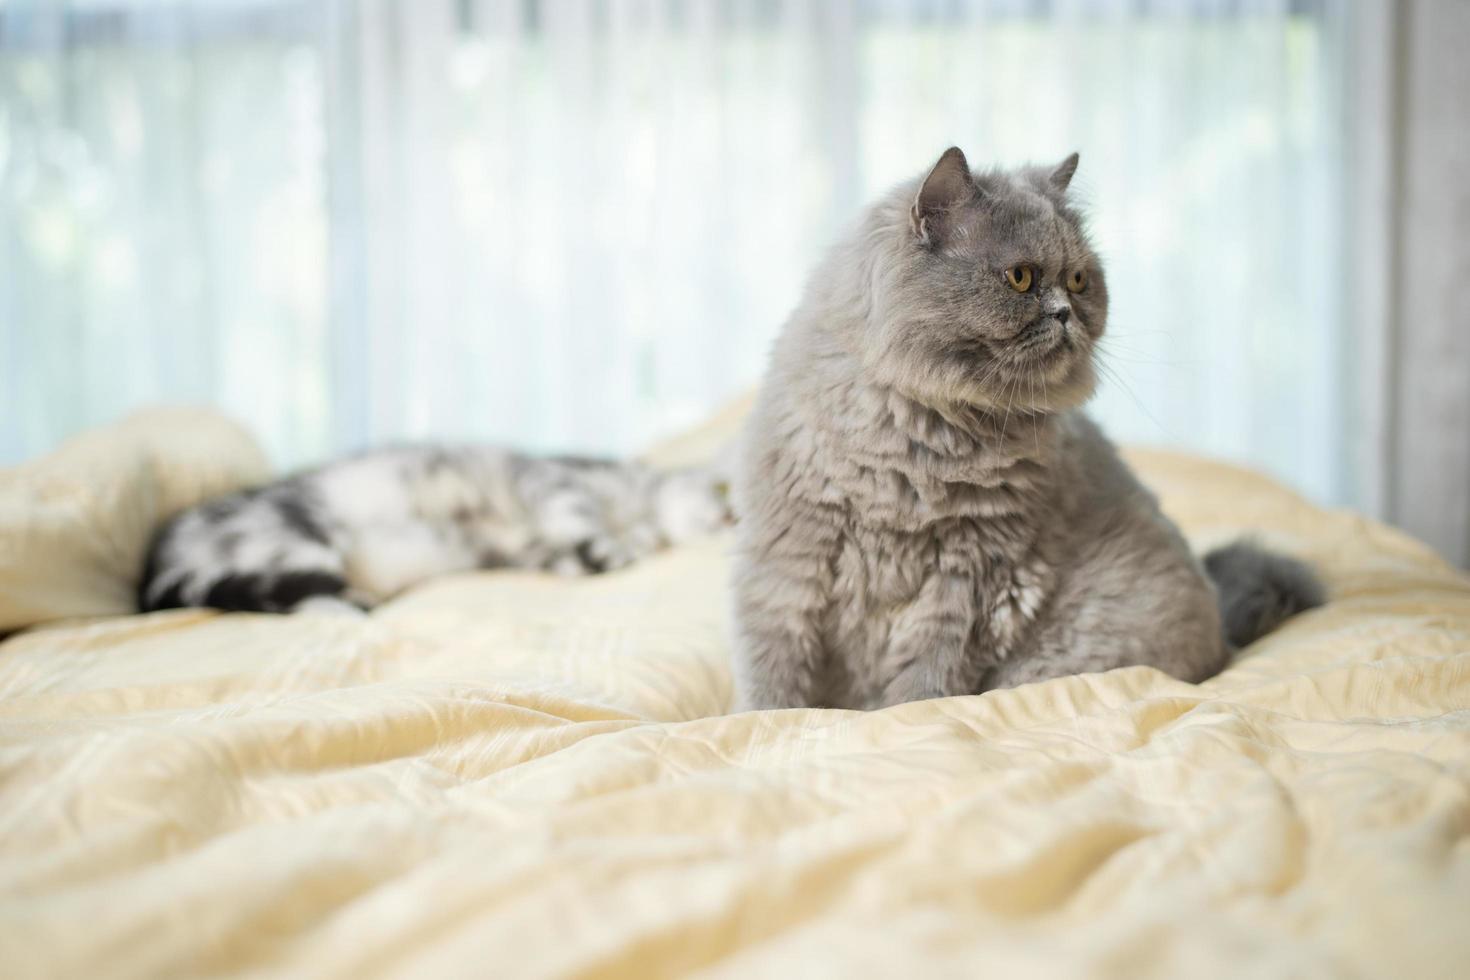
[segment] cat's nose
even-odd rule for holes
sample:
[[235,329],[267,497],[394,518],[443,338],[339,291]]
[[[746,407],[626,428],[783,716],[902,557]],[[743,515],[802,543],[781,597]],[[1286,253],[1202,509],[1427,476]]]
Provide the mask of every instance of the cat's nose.
[[1065,326],[1070,318],[1071,312],[1070,308],[1066,307],[1062,307],[1054,311],[1052,315],[1057,318],[1061,325]]

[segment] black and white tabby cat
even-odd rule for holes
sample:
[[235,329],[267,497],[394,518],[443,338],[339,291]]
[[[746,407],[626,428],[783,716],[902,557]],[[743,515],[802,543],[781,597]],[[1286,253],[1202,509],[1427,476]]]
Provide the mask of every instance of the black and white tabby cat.
[[616,569],[664,547],[714,531],[731,520],[722,476],[713,470],[691,469],[662,472],[637,463],[573,457],[535,457],[487,447],[400,447],[355,456],[257,488],[204,502],[175,516],[160,528],[151,546],[138,593],[142,611],[189,606],[280,612],[304,610],[345,611],[370,607],[431,576],[480,568],[510,567],[579,575]]

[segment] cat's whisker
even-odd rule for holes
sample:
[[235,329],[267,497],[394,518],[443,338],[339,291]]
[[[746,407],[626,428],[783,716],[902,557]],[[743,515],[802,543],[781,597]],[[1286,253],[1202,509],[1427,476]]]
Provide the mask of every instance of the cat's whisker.
[[977,387],[984,390],[999,372],[1001,367],[1001,362],[993,359],[988,369],[978,382]]
[[1161,358],[1148,351],[1122,347],[1111,340],[1094,346],[1095,356],[1104,356],[1134,364],[1171,367],[1193,367],[1198,365],[1200,361],[1193,359]]
[[1007,387],[1007,400],[1004,418],[1001,429],[1003,439],[1008,433],[1008,422],[1011,409],[1016,391],[1019,385],[1019,377],[1013,375]]
[[1179,436],[1158,420],[1138,396],[1134,390],[1118,371],[1104,361],[1096,359],[1095,364],[1105,377],[1119,385],[1130,398],[1136,406],[1167,438],[1178,441]]
[[[1033,413],[1038,409],[1035,394],[1035,377],[1038,373],[1037,368],[1033,366],[1028,373],[1028,386],[1032,403]],[[1040,427],[1036,419],[1036,414],[1032,415],[1032,430],[1035,455],[1039,458],[1041,454],[1039,432]]]

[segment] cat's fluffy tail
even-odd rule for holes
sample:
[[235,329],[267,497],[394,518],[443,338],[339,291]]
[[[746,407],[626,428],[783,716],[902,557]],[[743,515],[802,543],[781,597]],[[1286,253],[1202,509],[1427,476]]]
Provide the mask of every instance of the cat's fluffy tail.
[[1269,551],[1252,542],[1241,541],[1210,551],[1204,558],[1204,567],[1216,586],[1225,637],[1233,647],[1242,647],[1271,631],[1292,615],[1324,604],[1325,592],[1315,573],[1305,564],[1295,559]]

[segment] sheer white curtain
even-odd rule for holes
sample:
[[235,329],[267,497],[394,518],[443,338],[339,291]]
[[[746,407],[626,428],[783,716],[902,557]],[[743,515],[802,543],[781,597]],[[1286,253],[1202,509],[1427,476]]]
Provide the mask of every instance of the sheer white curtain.
[[1342,296],[1348,7],[1333,2],[798,2],[383,0],[59,3],[0,1],[0,463],[39,452],[74,430],[155,400],[214,402],[253,426],[284,466],[371,441],[410,436],[463,437],[584,450],[628,451],[699,416],[757,381],[768,346],[820,251],[868,198],[958,142],[974,161],[1054,160],[1077,148],[1114,299],[1109,379],[1096,410],[1120,439],[1180,445],[1257,464],[1323,500],[1353,499],[1344,450],[1348,367]]

